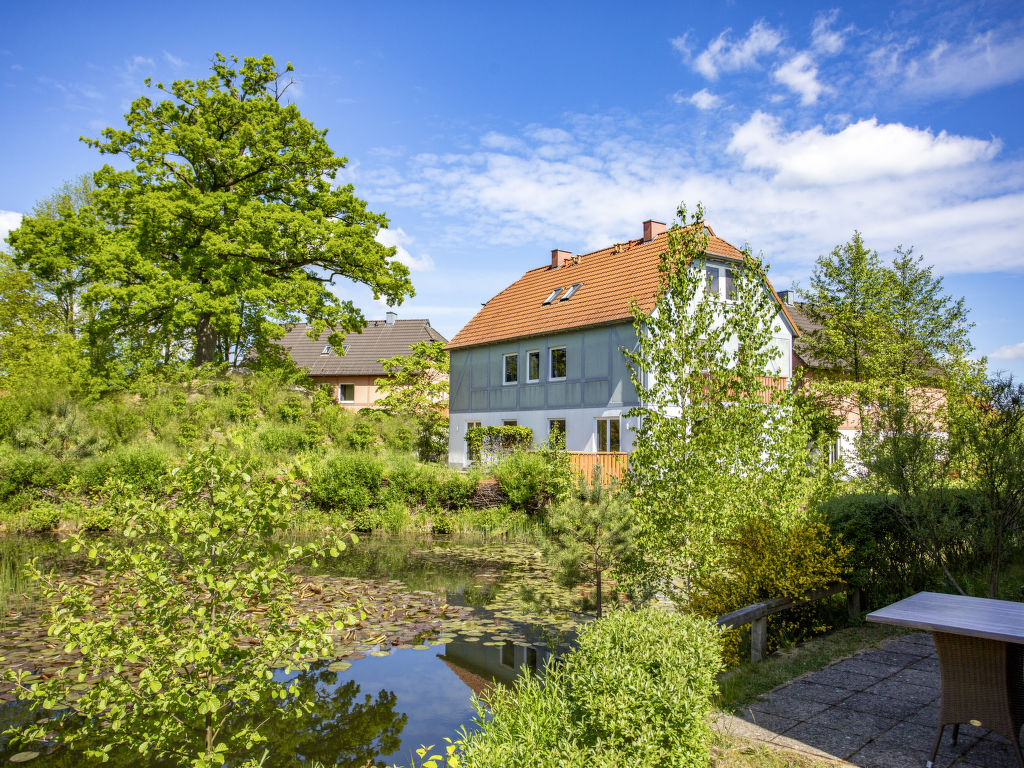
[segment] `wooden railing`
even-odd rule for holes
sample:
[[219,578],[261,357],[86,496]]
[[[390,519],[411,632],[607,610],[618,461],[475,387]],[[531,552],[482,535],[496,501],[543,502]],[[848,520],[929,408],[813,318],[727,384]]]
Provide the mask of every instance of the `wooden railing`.
[[750,659],[755,663],[763,659],[767,650],[767,620],[770,615],[795,607],[803,605],[843,592],[847,592],[847,607],[851,617],[859,615],[861,608],[861,595],[859,590],[850,590],[845,583],[836,583],[826,588],[810,592],[799,598],[786,597],[778,598],[747,606],[717,618],[717,624],[723,628],[734,629],[750,623]]
[[582,475],[589,481],[593,476],[595,469],[599,469],[601,476],[605,482],[612,480],[622,483],[626,477],[628,454],[624,452],[568,452],[571,468],[575,474]]

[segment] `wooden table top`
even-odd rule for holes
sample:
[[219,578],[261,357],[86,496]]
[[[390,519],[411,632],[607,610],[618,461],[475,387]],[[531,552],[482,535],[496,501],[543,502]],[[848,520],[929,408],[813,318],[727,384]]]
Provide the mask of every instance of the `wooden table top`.
[[869,614],[865,619],[870,622],[885,623],[939,632],[1024,644],[1024,603],[967,596],[926,592],[921,592]]

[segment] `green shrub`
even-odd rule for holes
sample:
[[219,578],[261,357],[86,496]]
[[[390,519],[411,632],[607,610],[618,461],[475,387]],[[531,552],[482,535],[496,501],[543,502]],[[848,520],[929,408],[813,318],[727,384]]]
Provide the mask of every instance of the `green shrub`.
[[705,768],[709,763],[710,714],[716,674],[721,666],[718,632],[710,622],[650,607],[636,612],[619,610],[583,629],[577,649],[565,656],[562,663],[549,665],[544,679],[528,675],[512,688],[498,686],[488,694],[487,705],[491,715],[482,728],[456,743],[455,750],[462,768],[554,768],[606,765],[618,768]]
[[466,438],[468,453],[472,460],[487,463],[504,460],[516,453],[530,450],[533,444],[533,434],[530,428],[522,426],[489,426],[469,428],[466,433]]
[[468,505],[481,479],[481,473],[474,468],[467,472],[462,472],[452,469],[443,470],[442,478],[436,487],[436,502],[448,509],[458,509]]
[[448,512],[441,510],[433,510],[431,513],[431,531],[435,534],[442,534],[446,535],[454,532],[456,525],[454,516]]
[[97,429],[101,430],[112,443],[120,445],[130,442],[137,436],[144,426],[144,419],[139,407],[134,403],[118,397],[98,404],[92,412],[90,420]]
[[[882,494],[855,493],[839,496],[818,505],[818,514],[851,550],[849,583],[863,590],[867,605],[878,606],[923,589],[934,588],[942,579],[932,561],[910,534],[900,515],[896,497]],[[936,538],[942,549],[944,559],[954,569],[968,568],[975,555],[970,538],[977,507],[975,494],[967,489],[935,497],[931,505],[935,512],[935,519],[942,524],[936,529]]]
[[411,507],[416,507],[426,503],[434,491],[434,484],[431,469],[417,462],[410,457],[403,456],[391,459],[387,471],[387,482],[386,495],[389,500],[401,502]]
[[0,452],[0,500],[6,499],[23,490],[37,488],[55,489],[63,486],[70,480],[75,468],[74,462],[61,460],[36,449],[14,450],[8,449]]
[[85,491],[97,490],[112,481],[118,481],[131,486],[138,491],[148,493],[158,493],[161,487],[161,481],[170,467],[172,457],[168,451],[156,445],[142,444],[122,447],[115,450],[81,463],[76,472],[80,487]]
[[370,421],[364,420],[360,420],[346,433],[345,437],[350,447],[356,450],[366,450],[377,444],[379,437],[374,426]]
[[518,451],[499,463],[494,468],[493,473],[500,488],[513,507],[532,513],[540,510],[563,495],[568,486],[562,472],[561,459],[564,454],[541,452]]
[[314,470],[309,480],[310,497],[321,507],[340,511],[347,514],[364,510],[378,501],[384,477],[384,463],[370,455],[356,454],[337,454],[330,457]]
[[380,424],[380,433],[385,447],[389,450],[399,452],[408,452],[412,450],[416,441],[417,433],[414,426],[403,420],[392,418]]
[[230,413],[231,418],[237,422],[244,422],[256,415],[258,410],[252,397],[248,392],[241,391],[236,395]]
[[268,453],[295,453],[312,447],[309,436],[303,424],[288,423],[277,426],[272,425],[266,427],[258,433],[257,440],[260,447]]
[[390,533],[396,534],[405,531],[410,525],[411,519],[411,515],[407,506],[399,501],[392,501],[378,511],[381,528]]
[[363,533],[372,532],[382,527],[382,518],[380,513],[375,509],[363,508],[354,510],[351,516],[352,530]]
[[310,405],[308,400],[295,392],[286,396],[277,407],[277,415],[284,422],[293,424],[297,422],[304,416],[308,415],[310,411]]
[[25,533],[39,533],[52,531],[59,527],[62,519],[61,508],[51,503],[39,502],[25,511],[21,517],[19,531]]

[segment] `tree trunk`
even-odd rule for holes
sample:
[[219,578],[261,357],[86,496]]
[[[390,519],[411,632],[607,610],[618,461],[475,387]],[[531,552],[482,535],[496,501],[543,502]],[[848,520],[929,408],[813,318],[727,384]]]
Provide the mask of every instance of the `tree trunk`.
[[196,327],[196,335],[193,362],[194,366],[198,366],[216,361],[217,347],[217,335],[212,325],[210,315],[202,315]]
[[595,550],[596,590],[596,603],[597,617],[598,619],[602,618],[602,565],[599,556]]

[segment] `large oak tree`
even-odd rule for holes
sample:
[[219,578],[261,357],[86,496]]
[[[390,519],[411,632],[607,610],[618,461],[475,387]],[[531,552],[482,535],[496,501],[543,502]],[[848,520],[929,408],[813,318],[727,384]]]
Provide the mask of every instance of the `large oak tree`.
[[369,286],[375,296],[396,304],[413,293],[407,268],[393,259],[394,251],[374,239],[388,219],[370,211],[350,186],[331,183],[348,159],[334,155],[325,135],[284,99],[290,63],[282,71],[271,57],[237,59],[216,54],[209,78],[154,84],[167,98],[155,102],[145,95],[133,101],[124,128],[105,128],[100,139],[82,139],[91,147],[120,159],[119,168],[107,164],[95,174],[94,203],[55,217],[28,216],[9,239],[17,262],[43,277],[78,268],[84,272],[83,306],[89,319],[83,330],[98,366],[114,362],[127,371],[183,358],[197,364],[225,361],[280,334],[281,324],[308,321],[315,336],[329,326],[339,334],[360,330],[366,321],[351,301],[341,301],[329,287],[339,277]]

